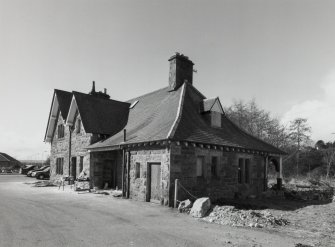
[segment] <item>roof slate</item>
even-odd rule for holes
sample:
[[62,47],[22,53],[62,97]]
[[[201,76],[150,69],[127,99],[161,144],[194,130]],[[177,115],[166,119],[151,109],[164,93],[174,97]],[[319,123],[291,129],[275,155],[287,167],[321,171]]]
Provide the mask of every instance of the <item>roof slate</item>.
[[[168,135],[172,127],[177,115],[179,100],[181,96],[182,87],[175,91],[169,91],[169,87],[166,87],[153,92],[128,101],[128,103],[132,103],[138,100],[138,103],[133,108],[129,110],[129,115],[127,124],[124,128],[126,129],[126,143],[134,143],[158,140],[166,140]],[[91,148],[98,148],[119,145],[123,142],[123,131],[120,131],[119,133],[103,141],[94,144],[88,147]]]
[[56,94],[59,105],[59,108],[61,112],[62,118],[65,120],[67,117],[71,102],[72,97],[72,93],[70,92],[65,91],[57,89],[55,89],[55,94]]
[[73,92],[74,97],[76,101],[77,105],[85,131],[88,133],[113,135],[122,130],[127,123],[130,103],[122,102],[108,99],[97,96],[82,93],[78,92]]
[[236,125],[224,115],[221,116],[221,122],[222,126],[221,128],[213,127],[206,121],[206,117],[199,113],[199,106],[204,100],[203,96],[199,95],[195,89],[191,84],[187,84],[184,101],[184,102],[181,114],[181,119],[173,137],[171,138],[174,140],[195,142],[209,144],[219,145],[263,151],[274,153],[285,154],[283,151],[245,132]]

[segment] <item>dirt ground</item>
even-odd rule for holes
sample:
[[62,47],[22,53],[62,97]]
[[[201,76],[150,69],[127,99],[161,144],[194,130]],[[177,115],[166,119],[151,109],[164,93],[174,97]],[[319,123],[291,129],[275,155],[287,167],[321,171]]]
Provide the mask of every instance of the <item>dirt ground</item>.
[[276,202],[270,210],[274,214],[284,214],[292,223],[288,226],[271,229],[257,228],[234,227],[208,223],[193,218],[188,215],[179,213],[172,209],[154,204],[114,198],[112,196],[87,193],[78,193],[70,190],[68,185],[63,192],[56,187],[46,187],[38,188],[24,183],[37,181],[23,176],[8,175],[0,175],[0,246],[106,246],[258,246],[297,246],[301,244],[319,246],[334,246],[334,213],[335,203],[320,205],[280,205]]

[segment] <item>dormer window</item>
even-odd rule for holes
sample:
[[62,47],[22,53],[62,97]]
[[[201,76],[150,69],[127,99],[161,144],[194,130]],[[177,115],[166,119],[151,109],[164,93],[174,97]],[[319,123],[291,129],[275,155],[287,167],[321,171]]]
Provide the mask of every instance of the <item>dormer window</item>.
[[214,127],[222,127],[221,124],[222,114],[223,116],[224,112],[221,104],[219,98],[215,98],[211,99],[204,99],[200,107],[201,108],[200,110],[206,117],[207,121],[209,121],[211,126]]
[[63,138],[64,136],[64,126],[65,125],[62,124],[58,125],[57,134],[58,138]]

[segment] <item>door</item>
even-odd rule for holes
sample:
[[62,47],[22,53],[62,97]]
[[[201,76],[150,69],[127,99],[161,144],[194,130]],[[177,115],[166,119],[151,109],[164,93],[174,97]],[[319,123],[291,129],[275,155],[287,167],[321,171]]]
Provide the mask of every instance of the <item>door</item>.
[[72,157],[71,160],[71,174],[70,174],[75,180],[76,178],[76,169],[77,161],[76,157]]
[[105,187],[106,183],[108,184],[107,188],[115,188],[116,186],[116,174],[117,176],[116,169],[116,164],[115,160],[106,160],[104,161],[103,176],[103,183]]
[[161,167],[160,163],[154,163],[149,165],[150,175],[150,188],[149,192],[150,198],[150,202],[160,203],[161,197]]

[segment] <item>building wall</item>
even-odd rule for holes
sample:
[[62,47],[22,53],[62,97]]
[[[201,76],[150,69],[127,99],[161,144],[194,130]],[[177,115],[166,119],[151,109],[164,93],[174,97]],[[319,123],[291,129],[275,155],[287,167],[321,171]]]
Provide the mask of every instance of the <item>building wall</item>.
[[[170,201],[173,201],[174,182],[177,177],[180,182],[193,196],[198,197],[208,196],[214,201],[221,198],[233,198],[236,196],[245,197],[249,195],[256,195],[262,191],[264,187],[264,159],[250,154],[227,152],[211,149],[188,146],[178,146],[172,142],[171,147],[171,170],[170,177],[171,181],[170,192]],[[238,184],[238,162],[239,158],[246,158],[250,159],[251,170],[250,173],[250,184]],[[196,170],[196,160],[199,155],[204,158],[204,171],[202,177],[197,177]],[[217,176],[212,178],[211,169],[212,157],[217,157]],[[179,189],[179,200],[187,199],[194,199],[182,189]]]
[[[70,134],[70,130],[68,126],[64,126],[64,138],[58,138],[58,134],[57,127],[60,124],[64,124],[64,121],[61,115],[59,113],[56,129],[55,127],[54,135],[53,139],[51,143],[50,166],[50,180],[56,180],[64,176],[69,176],[69,161],[69,153],[70,151],[69,146]],[[84,148],[93,142],[94,136],[85,132],[81,124],[81,129],[80,133],[76,133],[76,126],[72,129],[71,138],[71,157],[77,157],[76,172],[76,176],[78,177],[80,173],[79,168],[80,156],[84,156],[83,163],[83,169],[85,169],[89,172],[89,164],[90,166],[89,156],[88,152]],[[63,174],[56,174],[56,162],[57,158],[64,158],[63,169]],[[78,115],[77,118],[81,118]]]
[[[71,142],[71,157],[76,157],[76,176],[78,177],[80,174],[80,156],[84,157],[83,160],[83,170],[89,174],[90,166],[90,158],[89,154],[85,148],[92,143],[93,135],[85,132],[85,131],[82,124],[78,125],[77,124],[78,119],[81,120],[80,116],[78,113],[77,115],[74,122],[75,123],[72,129]],[[79,128],[79,133],[77,133]]]
[[[151,163],[161,163],[161,201],[160,201],[162,205],[169,205],[170,175],[169,177],[170,163],[170,152],[168,148],[162,147],[151,147],[143,148],[139,149],[130,151],[130,198],[137,200],[143,201],[147,201],[148,197],[147,196],[148,188],[149,184],[147,183],[148,179],[148,168]],[[136,163],[140,163],[140,177],[138,178],[135,177],[136,168]]]
[[56,174],[56,159],[59,158],[64,158],[63,173],[65,175],[69,175],[69,143],[70,133],[69,128],[65,126],[64,131],[64,137],[62,138],[58,138],[57,127],[60,124],[64,124],[64,121],[61,115],[62,114],[58,114],[58,119],[56,127],[54,131],[54,135],[51,143],[50,164],[50,178],[51,180],[55,180],[62,176],[64,176]]

